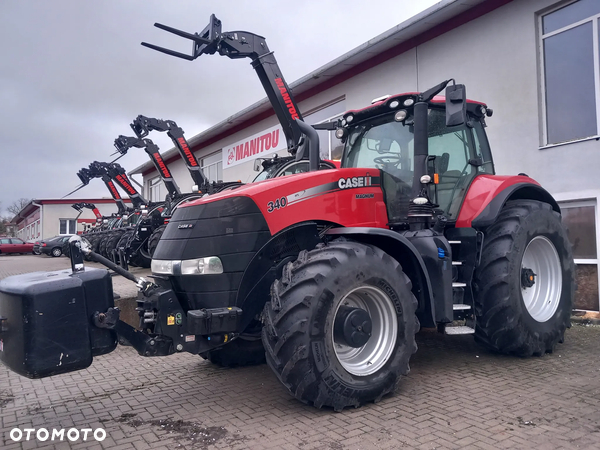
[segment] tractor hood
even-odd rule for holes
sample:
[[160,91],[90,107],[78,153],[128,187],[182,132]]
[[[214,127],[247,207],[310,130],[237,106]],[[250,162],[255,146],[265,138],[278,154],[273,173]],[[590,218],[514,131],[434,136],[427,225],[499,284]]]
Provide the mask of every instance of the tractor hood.
[[175,212],[171,222],[186,221],[202,215],[201,210],[210,204],[227,200],[238,197],[246,197],[254,203],[265,219],[272,235],[289,226],[304,221],[322,221],[344,226],[385,226],[387,215],[380,183],[380,170],[372,168],[347,168],[310,172],[271,179],[243,186],[194,201],[181,206]]

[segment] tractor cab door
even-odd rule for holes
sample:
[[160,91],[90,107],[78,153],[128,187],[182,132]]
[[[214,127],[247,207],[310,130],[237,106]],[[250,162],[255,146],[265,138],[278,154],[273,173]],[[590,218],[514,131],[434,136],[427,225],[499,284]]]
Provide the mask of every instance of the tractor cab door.
[[438,183],[430,186],[430,197],[434,203],[438,204],[440,209],[444,211],[450,221],[456,220],[463,200],[471,183],[476,176],[483,173],[493,174],[493,167],[486,137],[482,124],[478,119],[471,117],[467,123],[459,126],[449,127],[445,126],[445,115],[442,111],[430,110],[428,128],[428,153],[430,157],[430,173],[438,173]]

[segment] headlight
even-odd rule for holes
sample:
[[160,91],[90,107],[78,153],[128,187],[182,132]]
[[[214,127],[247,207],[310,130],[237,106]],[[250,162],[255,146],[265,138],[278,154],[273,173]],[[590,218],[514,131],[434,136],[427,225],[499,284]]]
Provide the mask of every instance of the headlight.
[[170,261],[164,260],[152,260],[151,265],[152,273],[170,275],[189,275],[212,274],[223,274],[223,267],[220,258],[214,256],[195,259]]
[[168,275],[173,274],[173,261],[157,260],[153,259],[151,262],[151,269],[152,273],[161,274],[166,274]]
[[219,274],[223,273],[223,268],[221,260],[217,257],[205,257],[207,258],[202,258],[190,260],[181,260],[181,275],[207,274]]

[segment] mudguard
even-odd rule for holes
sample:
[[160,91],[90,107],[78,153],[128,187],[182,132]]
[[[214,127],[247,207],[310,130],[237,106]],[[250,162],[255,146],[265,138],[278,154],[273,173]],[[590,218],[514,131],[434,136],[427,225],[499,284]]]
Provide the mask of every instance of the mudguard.
[[378,228],[356,227],[333,228],[327,232],[328,237],[343,236],[348,237],[360,242],[377,246],[394,258],[399,261],[404,271],[411,280],[413,293],[416,297],[419,303],[416,313],[422,327],[436,327],[436,314],[433,295],[433,291],[427,268],[421,255],[417,249],[405,236],[390,230]]
[[518,199],[529,199],[541,201],[550,204],[554,210],[560,213],[560,208],[552,196],[538,182],[527,176],[521,175],[513,176],[479,175],[473,180],[464,200],[455,227],[471,227],[479,229],[485,228],[493,224],[507,201]]
[[272,237],[254,256],[248,265],[243,275],[237,294],[235,305],[242,309],[243,314],[240,326],[240,331],[245,329],[255,316],[262,311],[264,305],[269,299],[269,289],[274,280],[280,276],[283,266],[289,262],[295,260],[301,250],[313,250],[320,241],[316,223],[312,222],[307,222],[294,225]]

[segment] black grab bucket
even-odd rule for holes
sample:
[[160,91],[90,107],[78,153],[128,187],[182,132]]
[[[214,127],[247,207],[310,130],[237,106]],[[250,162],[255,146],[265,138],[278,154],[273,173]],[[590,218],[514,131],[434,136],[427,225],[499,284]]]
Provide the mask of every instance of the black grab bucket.
[[118,345],[115,331],[94,327],[93,322],[94,314],[114,306],[112,284],[110,273],[103,269],[87,268],[83,271],[74,273],[70,270],[47,272],[37,272],[9,277],[0,281],[0,359],[9,369],[29,378],[39,378],[84,369],[91,365],[94,356],[111,352]]

